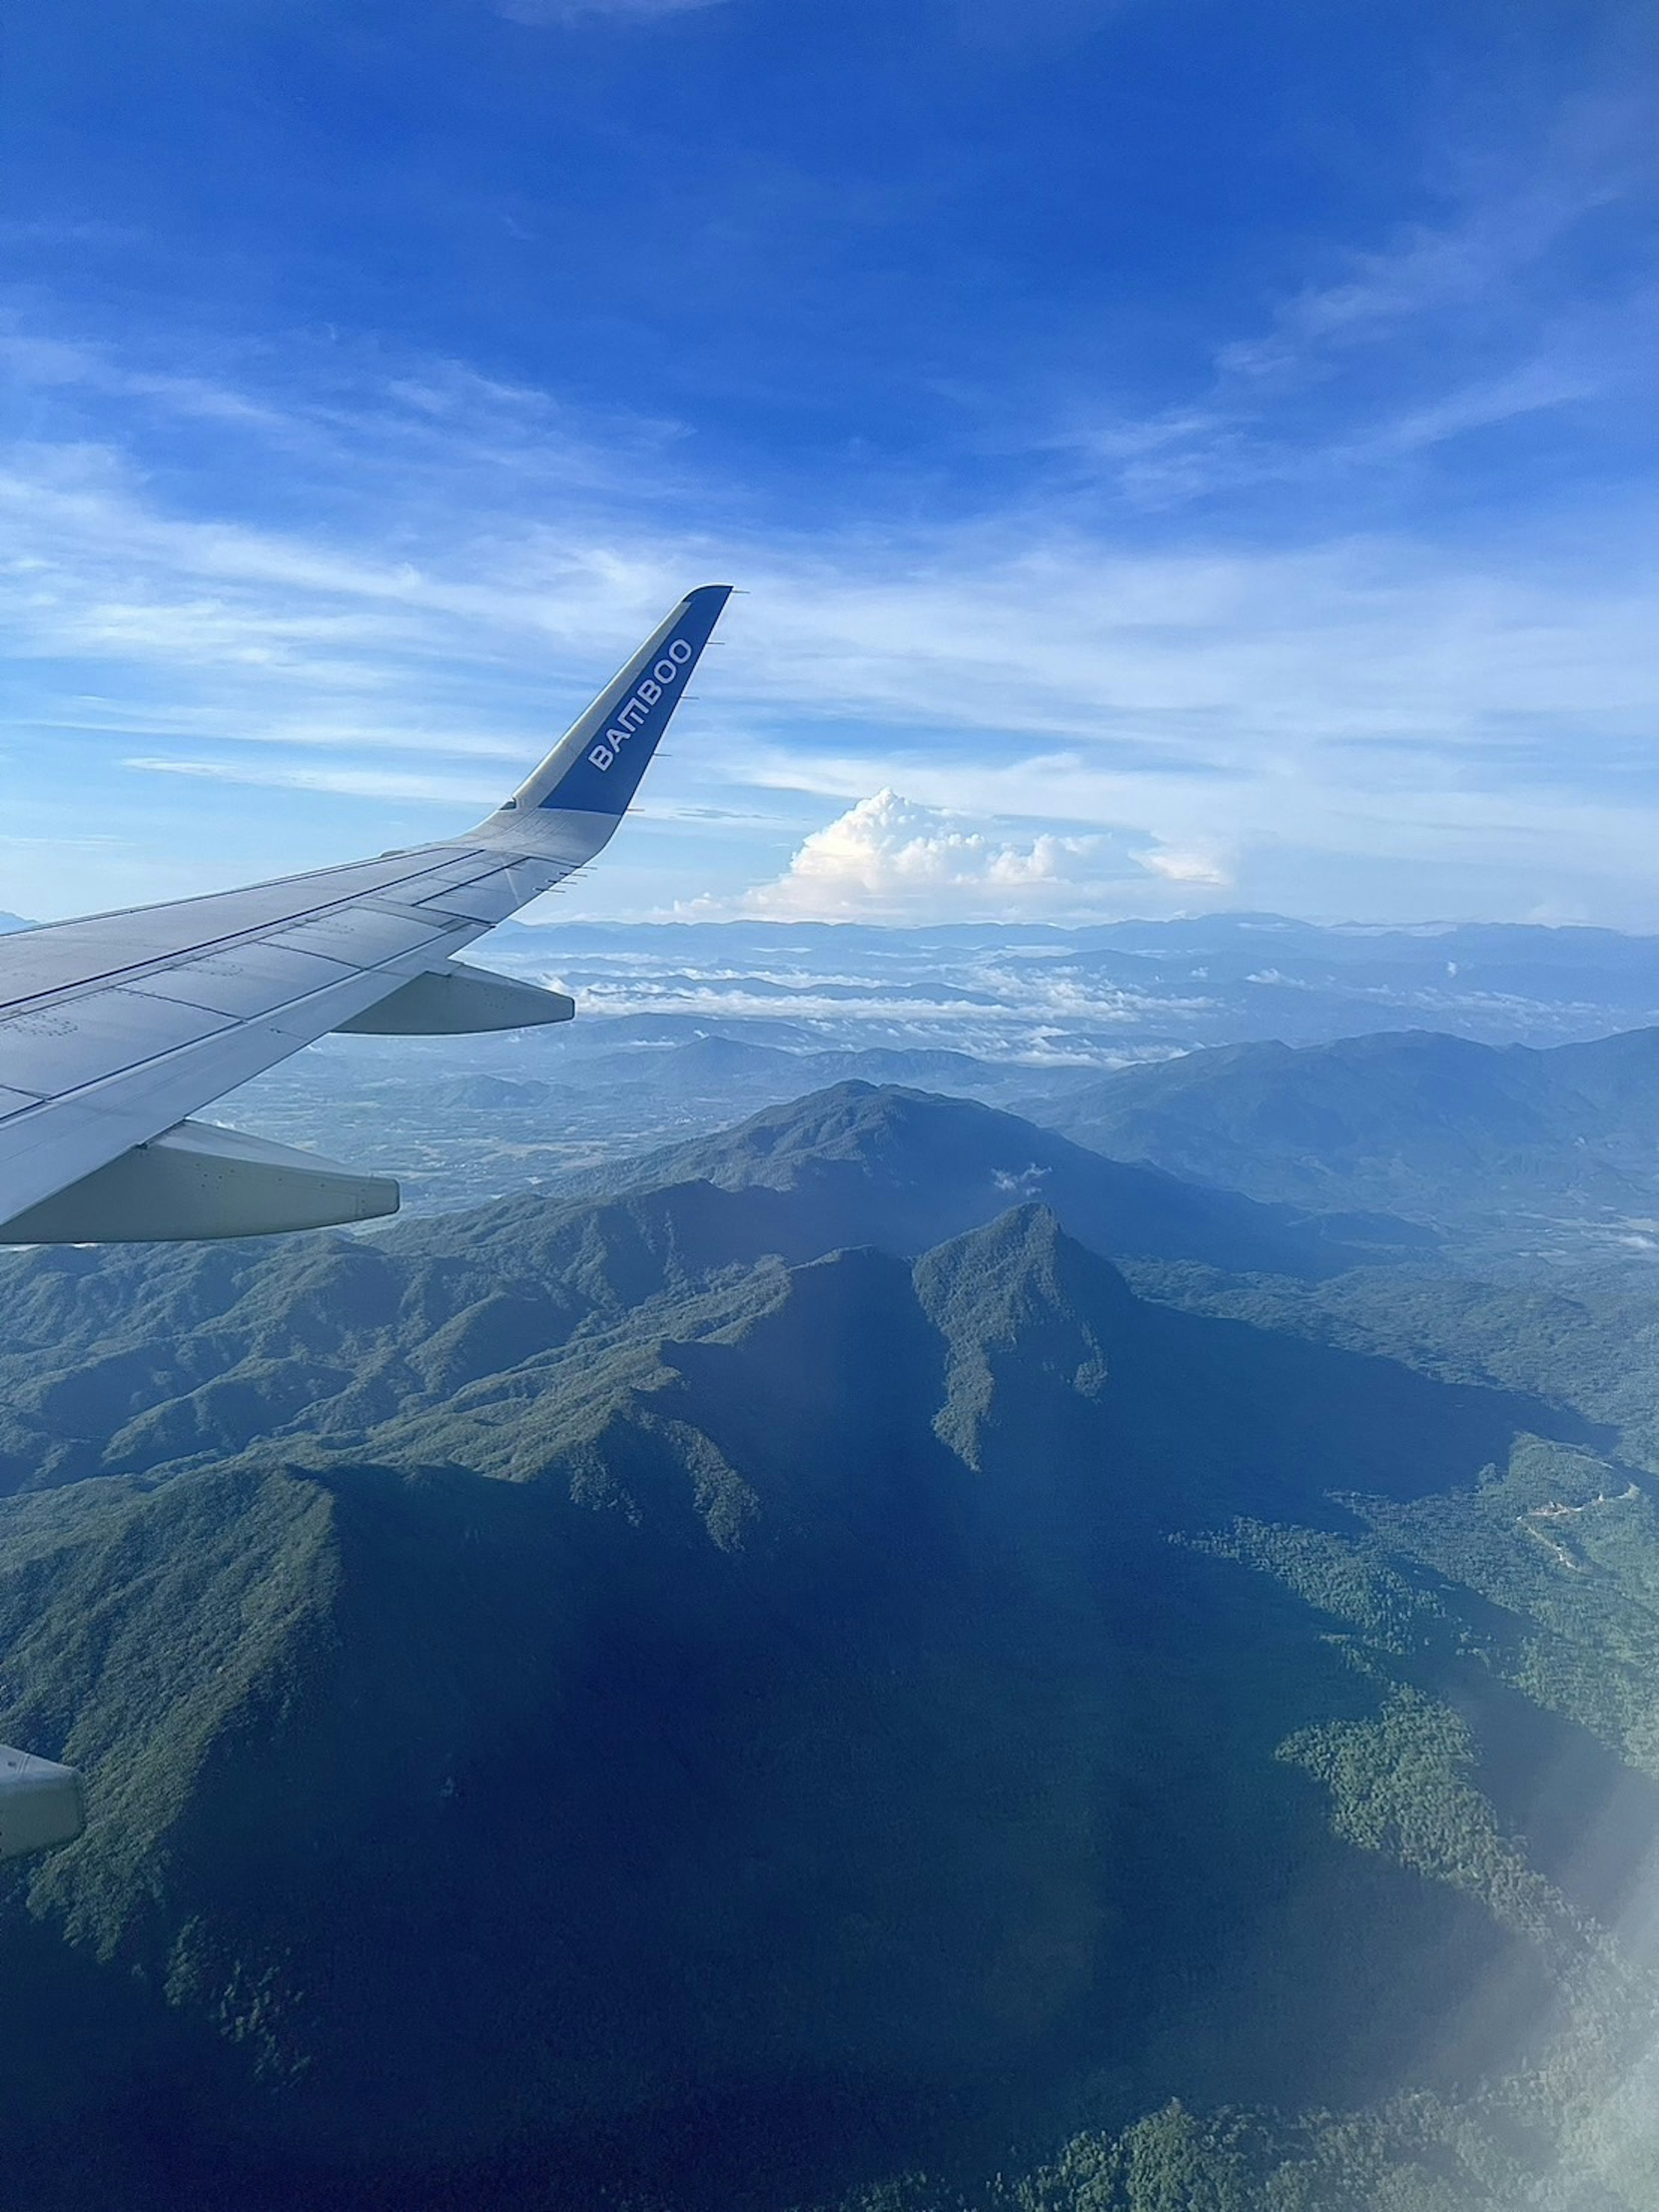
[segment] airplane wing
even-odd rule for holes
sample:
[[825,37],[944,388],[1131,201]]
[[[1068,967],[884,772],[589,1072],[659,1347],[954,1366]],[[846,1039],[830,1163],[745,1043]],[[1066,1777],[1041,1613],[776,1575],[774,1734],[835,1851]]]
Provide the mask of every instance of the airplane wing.
[[397,1184],[187,1117],[330,1031],[405,1034],[468,1031],[568,1018],[575,1007],[563,996],[452,961],[456,952],[594,857],[617,828],[732,588],[711,585],[692,592],[671,614],[521,787],[485,822],[456,839],[223,893],[61,923],[0,939],[0,1244],[237,1236],[368,1218],[397,1209]]

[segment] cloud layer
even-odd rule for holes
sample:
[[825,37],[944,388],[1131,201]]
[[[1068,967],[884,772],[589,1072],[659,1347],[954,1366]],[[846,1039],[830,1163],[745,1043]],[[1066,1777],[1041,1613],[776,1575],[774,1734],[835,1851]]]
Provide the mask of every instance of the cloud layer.
[[[1659,927],[1658,451],[1649,392],[1659,319],[1659,33],[1638,0],[1510,13],[1497,41],[1472,0],[1418,11],[1029,1],[446,0],[365,29],[336,10],[129,10],[121,39],[64,40],[32,20],[11,60],[16,105],[40,119],[11,149],[0,310],[0,601],[11,689],[5,906],[43,913],[226,881],[450,831],[511,785],[687,585],[720,577],[745,585],[628,832],[579,893],[596,915],[753,899],[793,910],[1036,911],[1218,902],[1368,918],[1550,913]],[[118,842],[95,871],[75,857],[90,793]]]
[[[1053,912],[1234,902],[1366,917],[1538,912],[1658,924],[1659,772],[1649,738],[1659,709],[1651,556],[1604,513],[1592,556],[1571,526],[1498,554],[1379,533],[1290,547],[1169,543],[1145,549],[1032,512],[805,539],[749,520],[708,527],[713,506],[664,425],[573,422],[540,398],[416,363],[389,382],[279,406],[274,395],[149,374],[119,402],[161,427],[210,411],[258,465],[333,486],[325,520],[182,511],[120,446],[68,434],[107,364],[68,382],[61,349],[33,364],[64,427],[0,455],[9,556],[0,594],[28,736],[14,795],[26,835],[68,823],[78,793],[126,775],[161,791],[313,793],[311,813],[288,806],[295,863],[445,830],[506,789],[688,583],[733,574],[747,583],[646,796],[647,818],[593,881],[593,911],[655,911],[702,894],[755,911]],[[222,810],[212,834],[160,839],[181,890],[262,856],[270,823]],[[0,904],[39,912],[89,902],[70,871],[42,884],[18,880]],[[640,451],[651,451],[649,503],[629,490]],[[337,812],[356,797],[396,808],[382,819]]]

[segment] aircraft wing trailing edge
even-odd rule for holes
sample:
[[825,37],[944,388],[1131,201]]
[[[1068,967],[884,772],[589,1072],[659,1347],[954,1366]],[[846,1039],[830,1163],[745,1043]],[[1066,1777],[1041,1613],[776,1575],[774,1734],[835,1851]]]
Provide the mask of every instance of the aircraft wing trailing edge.
[[684,599],[516,793],[484,823],[453,840],[215,895],[57,924],[0,939],[0,1244],[241,1236],[359,1221],[396,1211],[397,1183],[188,1117],[231,1090],[331,1031],[426,1035],[510,1028],[569,1018],[571,1000],[453,960],[453,955],[596,856],[617,830],[723,608],[732,587],[708,585]]

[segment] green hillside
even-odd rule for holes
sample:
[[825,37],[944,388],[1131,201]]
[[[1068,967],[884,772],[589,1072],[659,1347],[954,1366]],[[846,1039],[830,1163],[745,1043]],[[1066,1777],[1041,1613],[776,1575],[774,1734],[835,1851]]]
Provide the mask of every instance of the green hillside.
[[1659,1030],[1645,1030],[1548,1048],[1490,1045],[1429,1031],[1395,1032],[1297,1047],[1268,1042],[1229,1046],[1125,1069],[1030,1108],[1036,1117],[1120,1160],[1141,1160],[1266,1200],[1330,1211],[1354,1206],[1387,1209],[1441,1225],[1527,1208],[1589,1210],[1614,1217],[1651,1213],[1659,1191]]
[[[85,1765],[93,1821],[75,1847],[7,1871],[0,1905],[9,1981],[0,2112],[29,2205],[754,2208],[824,2205],[1056,2212],[1515,2206],[1644,2212],[1654,2203],[1642,2067],[1659,2017],[1645,1910],[1659,1799],[1652,1402],[1635,1377],[1613,1391],[1614,1316],[1594,1322],[1601,1368],[1516,1346],[1508,1363],[1452,1356],[1451,1286],[1386,1267],[1338,1277],[1318,1227],[1100,1160],[985,1108],[850,1087],[563,1200],[524,1200],[356,1241],[9,1255],[1,1386],[0,1734]],[[1460,1327],[1475,1342],[1483,1291],[1462,1285]]]

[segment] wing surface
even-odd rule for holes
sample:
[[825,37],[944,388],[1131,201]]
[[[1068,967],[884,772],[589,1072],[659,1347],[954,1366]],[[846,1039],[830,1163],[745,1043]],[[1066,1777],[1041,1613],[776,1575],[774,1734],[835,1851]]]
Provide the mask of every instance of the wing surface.
[[[495,1012],[468,1021],[473,969],[447,970],[450,957],[592,859],[615,833],[730,592],[710,585],[684,599],[511,799],[484,822],[455,840],[210,896],[53,925],[0,939],[0,1241],[36,1241],[55,1201],[65,1222],[84,1215],[58,1200],[102,1171],[105,1194],[116,1162],[127,1188],[157,1139],[188,1151],[187,1116],[313,1041],[343,1026],[430,1028],[430,1015],[399,1022],[396,1006],[447,1003],[443,1028],[498,1027],[512,987],[492,978]],[[234,1233],[262,1224],[228,1207],[224,1229],[155,1226],[151,1202],[137,1211],[146,1235]],[[255,1173],[219,1152],[219,1181]],[[449,986],[437,994],[416,981],[437,975]]]

